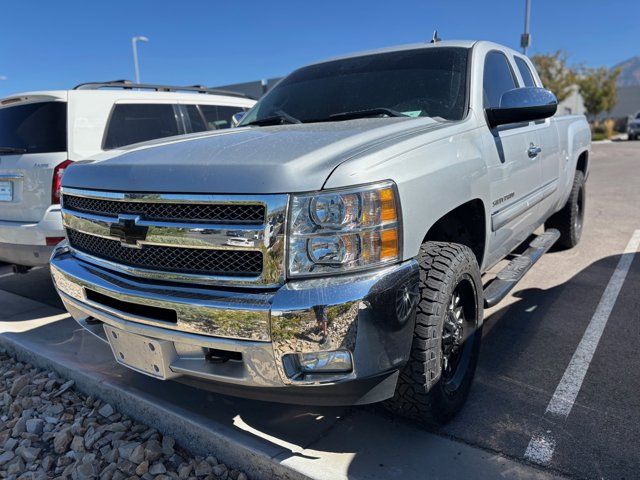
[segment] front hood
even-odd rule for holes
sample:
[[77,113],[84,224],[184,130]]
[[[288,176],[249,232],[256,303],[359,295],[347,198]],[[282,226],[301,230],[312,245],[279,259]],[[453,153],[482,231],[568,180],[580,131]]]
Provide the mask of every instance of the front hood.
[[270,127],[232,129],[214,133],[196,134],[140,144],[129,149],[109,152],[86,162],[78,162],[67,169],[63,178],[63,186],[87,189],[135,192],[192,193],[289,193],[321,189],[329,175],[339,164],[367,150],[380,148],[448,124],[427,118],[412,119],[384,118],[324,123],[289,125]]

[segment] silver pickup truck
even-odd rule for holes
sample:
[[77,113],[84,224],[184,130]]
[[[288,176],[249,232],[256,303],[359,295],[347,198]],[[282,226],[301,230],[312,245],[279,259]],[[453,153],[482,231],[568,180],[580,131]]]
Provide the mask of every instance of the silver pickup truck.
[[[342,57],[300,68],[284,79],[246,114],[236,129],[176,137],[129,147],[71,166],[63,177],[62,208],[68,242],[57,247],[50,262],[54,282],[69,312],[83,327],[108,342],[118,363],[162,380],[173,379],[228,394],[299,404],[357,404],[384,401],[394,411],[425,423],[443,423],[460,409],[471,386],[482,336],[483,309],[497,304],[551,245],[569,249],[580,241],[585,204],[585,183],[589,170],[590,130],[583,116],[554,117],[557,99],[543,87],[531,61],[514,51],[491,42],[443,41],[387,49]],[[532,233],[544,225],[547,229],[534,238]]]

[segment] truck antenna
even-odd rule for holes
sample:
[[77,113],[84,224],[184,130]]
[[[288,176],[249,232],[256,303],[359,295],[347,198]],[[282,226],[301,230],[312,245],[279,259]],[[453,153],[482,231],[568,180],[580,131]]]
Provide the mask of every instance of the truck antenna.
[[432,39],[431,39],[430,43],[436,43],[440,41],[441,41],[441,39],[438,35],[438,33],[437,29],[433,31]]

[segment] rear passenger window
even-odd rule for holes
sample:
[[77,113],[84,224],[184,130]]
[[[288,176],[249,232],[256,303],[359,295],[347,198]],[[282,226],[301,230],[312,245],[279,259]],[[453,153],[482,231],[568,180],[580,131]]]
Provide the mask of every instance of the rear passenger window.
[[104,149],[112,149],[131,144],[180,134],[176,117],[173,106],[169,104],[116,104],[111,116],[105,137]]
[[516,82],[506,56],[502,53],[495,51],[488,53],[485,59],[483,82],[484,104],[485,108],[498,108],[503,93],[516,88]]
[[232,125],[231,119],[234,114],[245,111],[245,109],[241,107],[206,105],[200,105],[200,108],[205,119],[209,130],[213,130],[230,128]]
[[186,105],[187,114],[188,116],[191,128],[190,132],[199,132],[207,130],[204,120],[197,106],[195,105]]
[[524,83],[526,87],[534,87],[536,86],[530,69],[525,60],[519,57],[515,57],[516,65],[523,79]]

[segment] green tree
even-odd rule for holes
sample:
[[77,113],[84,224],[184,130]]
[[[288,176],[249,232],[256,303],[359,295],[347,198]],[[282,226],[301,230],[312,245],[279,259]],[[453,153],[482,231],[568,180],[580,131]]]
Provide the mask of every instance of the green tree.
[[576,72],[567,64],[568,55],[563,50],[559,50],[551,54],[538,54],[533,56],[532,59],[544,87],[553,92],[560,103],[569,96],[576,81]]
[[620,70],[611,71],[603,66],[599,68],[584,69],[577,81],[580,93],[582,95],[586,111],[591,120],[595,120],[603,112],[610,113],[617,101],[617,87],[616,83],[617,79],[620,74]]

